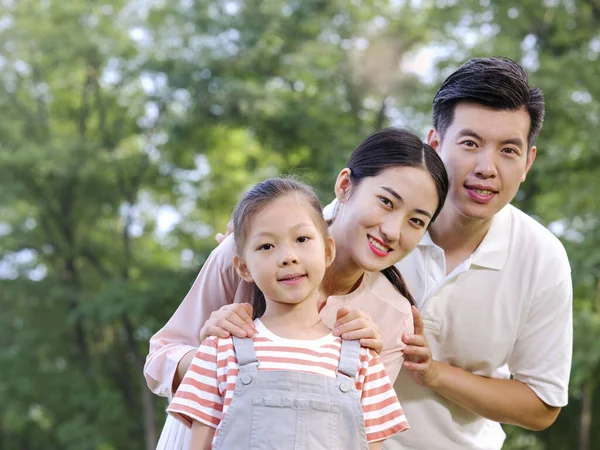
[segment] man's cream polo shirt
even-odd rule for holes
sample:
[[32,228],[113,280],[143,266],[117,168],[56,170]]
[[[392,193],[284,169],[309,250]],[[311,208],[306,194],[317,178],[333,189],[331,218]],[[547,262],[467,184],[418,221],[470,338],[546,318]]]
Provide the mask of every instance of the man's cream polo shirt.
[[[513,377],[525,383],[546,403],[553,406],[566,406],[572,351],[572,288],[570,268],[566,253],[560,241],[540,224],[509,204],[494,217],[489,231],[476,251],[446,278],[444,253],[426,234],[416,249],[397,265],[417,302],[423,317],[427,339],[435,359],[486,377],[505,378]],[[470,412],[428,389],[415,384],[408,370],[402,369],[394,386],[412,429],[388,439],[383,446],[385,450],[408,449],[443,450],[464,449],[501,449],[505,436],[500,425]]]

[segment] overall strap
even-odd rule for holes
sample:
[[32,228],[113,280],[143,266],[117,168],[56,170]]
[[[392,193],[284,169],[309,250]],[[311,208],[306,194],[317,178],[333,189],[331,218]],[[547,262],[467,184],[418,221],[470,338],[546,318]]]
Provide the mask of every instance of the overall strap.
[[351,340],[351,341],[342,339],[341,352],[338,370],[338,378],[341,373],[354,380],[358,370],[359,361],[360,341],[358,340]]
[[256,372],[259,364],[254,347],[252,338],[238,338],[232,335],[233,344],[239,368],[239,372]]

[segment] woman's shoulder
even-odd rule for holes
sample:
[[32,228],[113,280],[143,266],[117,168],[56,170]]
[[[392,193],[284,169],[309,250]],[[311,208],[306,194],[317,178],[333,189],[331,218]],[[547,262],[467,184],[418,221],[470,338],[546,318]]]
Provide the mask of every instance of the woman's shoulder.
[[411,305],[408,299],[398,291],[398,290],[387,278],[382,272],[367,272],[363,281],[365,284],[365,293],[368,293],[369,297],[375,297],[382,302],[387,304],[402,313],[410,313],[411,309]]
[[236,253],[234,238],[232,234],[228,236],[216,247],[213,250],[210,254],[207,262],[211,261],[215,263],[222,271],[230,270],[234,270],[233,260]]

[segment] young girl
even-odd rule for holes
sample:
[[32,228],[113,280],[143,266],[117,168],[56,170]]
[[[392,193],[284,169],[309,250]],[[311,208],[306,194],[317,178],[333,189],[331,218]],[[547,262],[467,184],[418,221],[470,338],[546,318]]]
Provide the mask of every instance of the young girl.
[[310,188],[294,180],[278,178],[261,182],[247,193],[237,206],[233,215],[236,255],[233,263],[240,277],[256,287],[253,302],[256,332],[252,339],[208,337],[197,351],[189,369],[167,411],[193,428],[190,449],[311,449],[380,449],[382,440],[398,432],[406,430],[408,426],[389,379],[378,357],[373,351],[360,346],[359,341],[346,341],[334,336],[318,314],[319,288],[327,268],[334,260],[335,246],[322,215],[321,204]]

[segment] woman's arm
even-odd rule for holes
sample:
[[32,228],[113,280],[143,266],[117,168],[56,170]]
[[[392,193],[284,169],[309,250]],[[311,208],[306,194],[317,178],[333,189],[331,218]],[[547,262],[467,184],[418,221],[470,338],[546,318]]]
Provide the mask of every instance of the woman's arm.
[[157,395],[171,397],[189,364],[194,351],[201,343],[200,331],[212,312],[217,310],[223,306],[235,302],[247,302],[250,297],[250,286],[239,278],[233,266],[233,257],[235,253],[233,237],[231,236],[213,251],[205,263],[189,292],[167,324],[150,339],[150,351],[145,363],[144,374],[149,388]]
[[211,450],[213,437],[215,432],[215,429],[201,422],[194,420],[192,424],[190,446],[190,450]]

